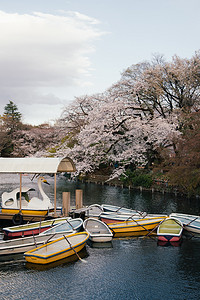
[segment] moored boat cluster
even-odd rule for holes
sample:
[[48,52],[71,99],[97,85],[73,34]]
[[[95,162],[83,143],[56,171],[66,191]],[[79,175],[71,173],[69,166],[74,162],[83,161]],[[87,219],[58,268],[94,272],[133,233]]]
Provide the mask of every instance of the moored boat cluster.
[[159,242],[164,244],[169,242],[174,243],[180,242],[183,232],[188,232],[192,236],[200,233],[200,217],[198,216],[175,213],[169,215],[149,214],[139,211],[105,204],[103,205],[93,204],[86,209],[84,222],[81,218],[64,217],[46,221],[30,223],[22,225],[3,228],[4,240],[0,241],[0,256],[11,255],[22,253],[28,262],[36,264],[48,264],[74,255],[81,259],[78,253],[83,249],[89,240],[93,243],[104,243],[111,242],[113,238],[147,236],[156,238]]

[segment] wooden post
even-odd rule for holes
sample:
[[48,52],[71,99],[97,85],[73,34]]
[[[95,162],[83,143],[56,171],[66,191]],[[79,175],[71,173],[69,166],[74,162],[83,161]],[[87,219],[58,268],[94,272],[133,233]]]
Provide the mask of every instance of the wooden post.
[[56,211],[56,204],[57,206],[56,201],[56,172],[54,175],[54,217],[56,217],[57,216]]
[[63,214],[64,216],[68,216],[69,215],[70,207],[70,192],[63,192]]
[[21,213],[22,205],[22,173],[20,173],[20,208],[19,212]]
[[76,190],[76,209],[78,209],[82,208],[83,202],[83,191],[81,190]]

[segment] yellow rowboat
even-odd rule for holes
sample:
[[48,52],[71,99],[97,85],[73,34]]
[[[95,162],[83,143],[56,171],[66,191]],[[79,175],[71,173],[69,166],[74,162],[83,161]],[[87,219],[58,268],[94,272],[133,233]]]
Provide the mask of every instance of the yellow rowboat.
[[158,226],[166,217],[167,216],[163,216],[161,217],[153,217],[138,219],[133,219],[130,221],[121,222],[108,224],[109,228],[110,228],[114,235],[114,237],[121,237],[136,236],[140,236],[149,234],[153,232]]
[[36,264],[46,264],[54,262],[65,258],[73,255],[77,255],[77,253],[83,249],[86,244],[86,243],[89,238],[89,234],[86,232],[78,232],[80,233],[76,233],[65,236],[39,247],[24,253],[24,256],[27,262],[30,262]]
[[88,256],[88,253],[86,247],[85,247],[78,253],[79,257],[78,257],[75,255],[70,256],[60,260],[53,262],[49,264],[35,264],[28,262],[26,262],[26,268],[32,270],[42,271],[49,270],[56,267],[68,264],[74,263],[78,260],[83,259]]

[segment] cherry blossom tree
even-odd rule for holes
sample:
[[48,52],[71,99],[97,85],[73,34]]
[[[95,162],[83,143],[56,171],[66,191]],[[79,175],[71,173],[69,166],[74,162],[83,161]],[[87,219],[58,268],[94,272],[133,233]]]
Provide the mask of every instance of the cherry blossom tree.
[[76,163],[78,172],[91,172],[98,168],[101,164],[114,165],[118,168],[113,168],[114,172],[112,176],[118,176],[124,172],[124,168],[130,165],[134,165],[134,167],[145,166],[152,163],[157,157],[162,149],[169,148],[173,151],[176,151],[174,142],[179,135],[181,135],[182,121],[179,114],[183,111],[188,113],[199,109],[200,75],[200,53],[198,52],[190,59],[184,59],[174,56],[171,62],[166,62],[162,56],[155,56],[151,62],[143,62],[129,67],[122,75],[121,79],[102,94],[81,97],[75,99],[71,106],[66,108],[58,124],[61,128],[63,136],[62,141],[56,145],[56,155],[68,155],[74,159]]
[[158,146],[165,145],[171,142],[174,134],[177,134],[176,125],[176,116],[170,116],[167,120],[158,116],[157,118],[141,118],[136,104],[135,110],[129,107],[129,103],[123,101],[123,99],[106,97],[102,103],[87,114],[87,123],[81,129],[80,133],[76,136],[77,140],[77,144],[70,150],[65,143],[62,145],[56,154],[66,154],[73,158],[76,162],[78,172],[90,172],[98,168],[101,163],[108,164],[118,162],[119,168],[114,170],[118,177],[124,170],[125,166],[132,164],[136,166],[142,166],[146,165],[148,161],[147,157],[148,157],[147,153],[153,152]]
[[200,103],[200,52],[196,52],[194,56],[190,59],[181,59],[177,56],[172,57],[172,62],[167,62],[160,56],[155,56],[152,63],[143,63],[131,66],[122,75],[122,79],[115,85],[115,89],[124,97],[131,99],[134,103],[136,102],[142,109],[147,108],[150,114],[156,113],[164,117],[164,118],[175,109],[191,110],[191,109],[195,110],[199,109]]

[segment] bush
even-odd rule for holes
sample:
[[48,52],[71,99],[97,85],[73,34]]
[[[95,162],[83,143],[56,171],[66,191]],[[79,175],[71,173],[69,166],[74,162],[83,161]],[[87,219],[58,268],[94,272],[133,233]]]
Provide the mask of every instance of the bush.
[[151,187],[153,182],[151,174],[142,172],[140,171],[134,171],[128,170],[123,174],[120,179],[123,183],[127,185],[131,185],[135,187],[141,186],[146,188],[150,188]]

